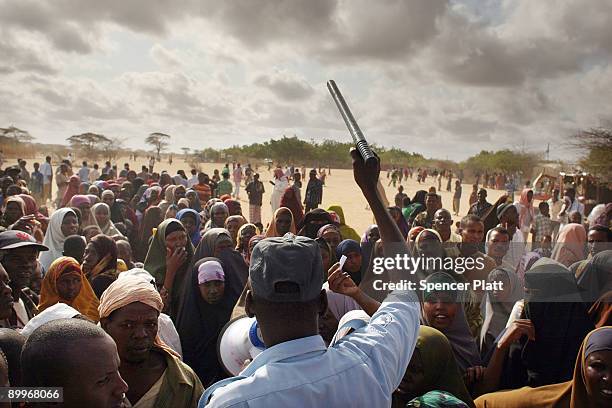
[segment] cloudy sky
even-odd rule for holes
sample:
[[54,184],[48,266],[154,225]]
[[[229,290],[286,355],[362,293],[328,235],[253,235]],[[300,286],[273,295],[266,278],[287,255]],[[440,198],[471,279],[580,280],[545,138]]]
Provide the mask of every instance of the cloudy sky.
[[405,0],[103,0],[0,0],[0,128],[11,124],[27,130],[41,142],[65,143],[67,136],[91,131],[123,139],[127,147],[142,147],[142,139],[152,131],[171,133],[175,152],[182,148],[224,147],[295,134],[302,138],[347,140],[349,136],[325,87],[326,79],[336,79],[369,141],[419,152],[429,157],[463,159],[481,150],[503,148],[543,151],[547,142],[551,142],[551,158],[573,156],[559,146],[576,128],[596,126],[611,118],[612,72],[612,2],[608,0]]

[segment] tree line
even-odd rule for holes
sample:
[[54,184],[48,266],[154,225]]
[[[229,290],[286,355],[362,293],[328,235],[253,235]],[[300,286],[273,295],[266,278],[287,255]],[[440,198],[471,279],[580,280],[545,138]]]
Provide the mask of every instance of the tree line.
[[[348,152],[353,144],[330,140],[316,141],[284,136],[280,138],[246,145],[235,145],[222,149],[207,148],[199,149],[181,148],[185,159],[191,163],[202,161],[216,162],[234,160],[246,162],[267,160],[276,163],[315,166],[328,166],[338,168],[350,168],[351,164]],[[382,146],[372,145],[385,168],[410,166],[414,168],[423,167],[456,171],[467,170],[477,173],[505,172],[510,173],[518,171],[528,174],[542,161],[541,155],[534,153],[526,153],[506,149],[494,151],[484,150],[462,162],[426,158],[420,153],[406,151],[395,147],[389,148]],[[572,148],[582,152],[579,163],[583,169],[605,179],[612,179],[612,122],[604,126],[580,131],[572,136],[568,144]],[[124,139],[91,132],[67,137],[70,147],[89,159],[100,159],[112,160],[128,152],[123,146]],[[34,139],[28,131],[11,126],[7,128],[0,128],[0,145],[29,145]],[[171,145],[171,135],[160,132],[153,132],[144,137],[143,142],[152,148],[144,154],[152,152],[159,158]]]

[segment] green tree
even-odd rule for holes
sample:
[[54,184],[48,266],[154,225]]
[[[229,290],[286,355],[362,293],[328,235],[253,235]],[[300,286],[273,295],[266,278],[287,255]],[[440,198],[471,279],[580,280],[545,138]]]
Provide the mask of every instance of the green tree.
[[95,158],[111,146],[113,142],[113,140],[103,135],[89,132],[78,135],[74,135],[67,138],[67,139],[73,149],[80,150],[86,157]]
[[151,145],[155,149],[156,153],[157,161],[162,160],[160,155],[161,151],[165,150],[169,144],[170,135],[158,132],[155,132],[150,134],[145,140],[145,143]]
[[15,127],[11,126],[7,128],[0,128],[0,141],[4,142],[27,143],[31,142],[34,138],[30,134],[29,132]]
[[581,131],[573,138],[571,143],[575,148],[583,152],[584,154],[579,163],[584,169],[605,180],[612,180],[612,126],[605,126]]

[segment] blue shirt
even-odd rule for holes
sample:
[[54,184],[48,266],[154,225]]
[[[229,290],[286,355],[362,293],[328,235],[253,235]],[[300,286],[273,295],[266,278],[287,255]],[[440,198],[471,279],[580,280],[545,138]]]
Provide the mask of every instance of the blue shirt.
[[419,327],[420,306],[414,292],[396,292],[389,295],[367,325],[342,338],[333,346],[327,348],[321,336],[317,335],[280,343],[267,349],[257,356],[241,374],[244,378],[233,381],[223,380],[226,385],[216,388],[207,405],[203,395],[198,407],[221,407],[252,408],[334,406],[369,407],[391,407],[391,397],[404,375],[416,344]]

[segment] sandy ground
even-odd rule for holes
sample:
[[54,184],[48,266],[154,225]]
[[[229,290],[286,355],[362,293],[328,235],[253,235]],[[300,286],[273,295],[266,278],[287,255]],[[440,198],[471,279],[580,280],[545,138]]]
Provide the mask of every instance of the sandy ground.
[[[326,208],[332,205],[341,205],[344,211],[347,223],[361,234],[373,221],[372,213],[367,208],[367,203],[353,179],[352,170],[346,169],[332,169],[326,180],[326,184],[323,191],[323,199],[322,208]],[[259,169],[260,176],[266,190],[263,200],[262,214],[264,225],[270,221],[272,215],[270,203],[270,198],[273,187],[268,181],[272,179],[272,173],[267,171],[267,166],[260,164]],[[175,157],[171,166],[166,160],[155,164],[155,171],[167,170],[171,175],[175,175],[177,170],[183,169],[189,177],[190,166],[181,158]],[[437,187],[437,181],[430,176],[425,184],[416,183],[416,174],[413,179],[403,180],[404,191],[411,198],[418,189],[427,190],[432,186]],[[465,215],[469,208],[468,201],[472,188],[471,184],[463,184],[460,215]],[[452,200],[453,192],[446,192],[446,179],[443,178],[441,194],[444,208],[448,209],[452,212]],[[125,157],[117,160],[118,168],[122,168],[124,163],[129,163],[131,168],[139,172],[146,160],[139,159],[135,162]],[[391,179],[386,179],[386,172],[382,172],[381,177],[389,202],[393,203],[397,189],[387,185]],[[222,170],[224,163],[199,163],[199,169],[212,176],[214,169]],[[504,192],[500,190],[488,189],[488,202],[495,202]],[[248,216],[248,199],[243,185],[241,189],[241,200],[244,214]],[[303,199],[307,182],[303,183],[302,194]],[[53,198],[56,193],[56,187],[54,183],[53,188]],[[460,216],[453,219],[459,220]],[[75,173],[79,167],[75,167]]]

